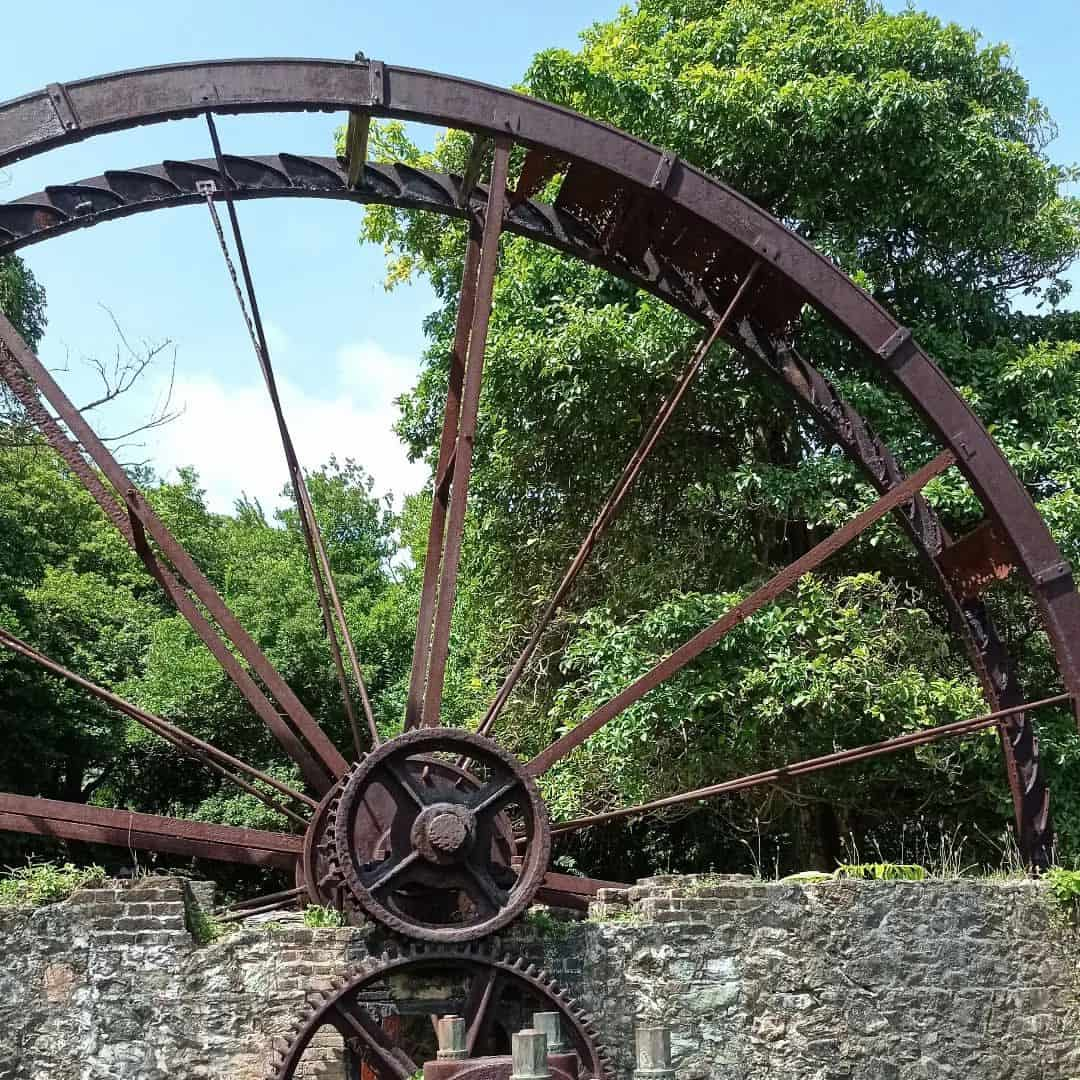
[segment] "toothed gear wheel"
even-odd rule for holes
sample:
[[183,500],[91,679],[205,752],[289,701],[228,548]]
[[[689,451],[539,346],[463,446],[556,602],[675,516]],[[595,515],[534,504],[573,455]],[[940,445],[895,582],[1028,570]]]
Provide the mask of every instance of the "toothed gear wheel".
[[344,906],[342,879],[337,870],[333,849],[333,823],[337,806],[345,783],[344,779],[338,781],[321,801],[310,821],[304,836],[301,857],[296,864],[296,885],[305,889],[307,903],[342,910]]
[[[382,744],[352,770],[325,826],[333,838],[330,861],[341,882],[347,911],[368,917],[405,938],[447,944],[479,940],[505,927],[524,911],[542,884],[549,864],[551,836],[548,812],[535,782],[518,760],[490,740],[471,733],[438,728],[408,731]],[[380,832],[373,827],[372,809],[386,829]]]
[[[334,843],[335,823],[342,794],[350,775],[365,760],[366,756],[325,795],[312,817],[304,837],[302,852],[296,868],[296,885],[305,890],[306,902],[340,910],[354,923],[367,918],[357,904],[347,902],[347,889]],[[384,858],[388,849],[390,828],[394,815],[394,803],[381,792],[371,792],[357,816],[359,843],[376,859]],[[435,791],[452,786],[475,792],[480,786],[480,780],[458,765],[429,756],[419,756],[410,760],[408,768],[413,782],[427,790]],[[433,888],[426,891],[424,900],[414,894],[412,904],[417,907],[424,903],[445,908],[453,902],[443,891]],[[509,867],[513,851],[513,837],[506,822],[502,822],[503,829],[499,836],[499,852]]]
[[338,1033],[354,1058],[352,1066],[362,1065],[379,1080],[394,1080],[419,1074],[425,1060],[435,1060],[434,1014],[465,1017],[470,1057],[509,1052],[509,1032],[529,1025],[533,1012],[556,1012],[560,1015],[564,1042],[578,1056],[578,1079],[615,1080],[611,1056],[600,1044],[595,1023],[548,973],[525,960],[474,946],[414,946],[365,960],[334,980],[331,989],[309,994],[306,1009],[287,1035],[276,1040],[268,1080],[291,1080],[298,1076],[306,1054],[319,1032],[327,1027]]

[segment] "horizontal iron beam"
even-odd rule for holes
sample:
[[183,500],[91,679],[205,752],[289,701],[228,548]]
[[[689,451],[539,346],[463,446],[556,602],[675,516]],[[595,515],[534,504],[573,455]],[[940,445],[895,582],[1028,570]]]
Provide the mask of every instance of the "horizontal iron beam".
[[301,851],[302,837],[53,800],[5,793],[0,793],[0,830],[117,846],[137,850],[147,850],[247,865],[293,870]]

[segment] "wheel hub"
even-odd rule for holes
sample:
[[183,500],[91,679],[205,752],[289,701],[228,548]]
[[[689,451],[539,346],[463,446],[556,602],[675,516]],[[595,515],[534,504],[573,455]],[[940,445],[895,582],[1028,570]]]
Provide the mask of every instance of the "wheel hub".
[[448,803],[438,803],[423,810],[416,819],[411,830],[412,845],[427,861],[439,864],[460,860],[467,852],[475,836],[475,816],[465,807]]

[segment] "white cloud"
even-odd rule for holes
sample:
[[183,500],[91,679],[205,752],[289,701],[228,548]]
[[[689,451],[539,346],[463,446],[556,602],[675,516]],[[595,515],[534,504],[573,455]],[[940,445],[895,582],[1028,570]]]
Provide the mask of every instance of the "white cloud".
[[[416,359],[389,352],[375,342],[363,341],[341,346],[328,382],[316,392],[279,378],[278,385],[285,415],[301,464],[309,469],[325,463],[331,457],[356,459],[374,477],[376,493],[392,492],[396,502],[425,483],[426,469],[421,463],[411,464],[392,427],[397,414],[393,399],[413,385],[419,368]],[[173,401],[184,414],[160,431],[149,448],[160,473],[173,477],[176,467],[190,465],[197,469],[211,509],[227,512],[242,493],[259,500],[268,512],[288,501],[279,495],[288,477],[268,395],[261,380],[235,386],[226,384],[206,373],[192,376],[177,375]]]

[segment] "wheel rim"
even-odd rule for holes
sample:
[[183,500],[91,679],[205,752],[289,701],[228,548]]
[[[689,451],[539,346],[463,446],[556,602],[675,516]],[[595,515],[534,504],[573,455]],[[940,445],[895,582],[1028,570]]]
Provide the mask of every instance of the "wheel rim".
[[[0,106],[0,166],[98,132],[205,112],[215,150],[214,165],[173,163],[159,175],[129,170],[0,208],[0,254],[70,227],[124,213],[155,184],[161,205],[191,197],[177,177],[187,175],[219,226],[215,205],[228,208],[247,292],[236,286],[273,399],[273,378],[233,203],[277,180],[281,194],[319,191],[343,198],[358,190],[406,206],[444,204],[471,222],[456,352],[466,373],[450,397],[435,485],[435,511],[425,580],[406,726],[438,725],[487,326],[500,232],[506,227],[535,236],[627,277],[703,321],[709,330],[653,424],[658,439],[713,343],[722,339],[758,363],[817,418],[892,504],[944,590],[990,702],[1008,708],[981,724],[1000,728],[1023,850],[1036,865],[1048,855],[1050,831],[1046,790],[1023,697],[979,594],[955,571],[964,541],[954,541],[864,422],[791,344],[790,329],[807,303],[833,320],[920,410],[930,430],[968,479],[1019,573],[1030,583],[1070,696],[1079,683],[1080,609],[1070,572],[1028,496],[982,426],[904,329],[796,236],[738,195],[657,149],[569,112],[493,88],[371,62],[251,61],[152,69],[60,86]],[[9,323],[0,322],[0,372],[45,436],[94,496],[301,769],[311,789],[324,798],[345,775],[349,763],[274,669]],[[350,160],[344,185],[330,167],[282,154],[277,165],[223,154],[213,123],[213,112],[347,107],[358,133],[373,113],[439,122],[475,132],[474,160],[495,146],[494,174],[485,191],[477,175],[439,181],[399,165],[393,174]],[[306,857],[293,843],[190,826],[143,815],[142,844],[182,852],[236,861]],[[115,841],[125,816],[0,795],[0,827]],[[361,690],[371,744],[380,742],[317,530],[305,538],[341,682],[348,664]],[[79,684],[217,770],[243,765],[84,680]],[[303,518],[307,493],[277,400],[283,446]],[[528,199],[560,167],[567,172],[555,208],[542,208]],[[524,767],[538,776],[576,746],[572,732]],[[508,152],[517,141],[531,148],[516,191],[507,192]],[[528,660],[515,666],[480,726],[489,732]],[[618,493],[597,518],[597,541],[638,474],[632,460]],[[62,677],[76,677],[7,635],[0,642]],[[688,225],[711,252],[679,245]],[[280,793],[308,811],[316,805],[308,795],[287,789]],[[84,451],[122,495],[118,500],[87,464]],[[238,651],[260,678],[259,687],[235,658]],[[597,211],[617,204],[616,228]],[[55,408],[60,424],[40,405],[39,392]],[[656,441],[648,430],[641,446],[646,457]],[[455,844],[444,820],[439,842]]]

